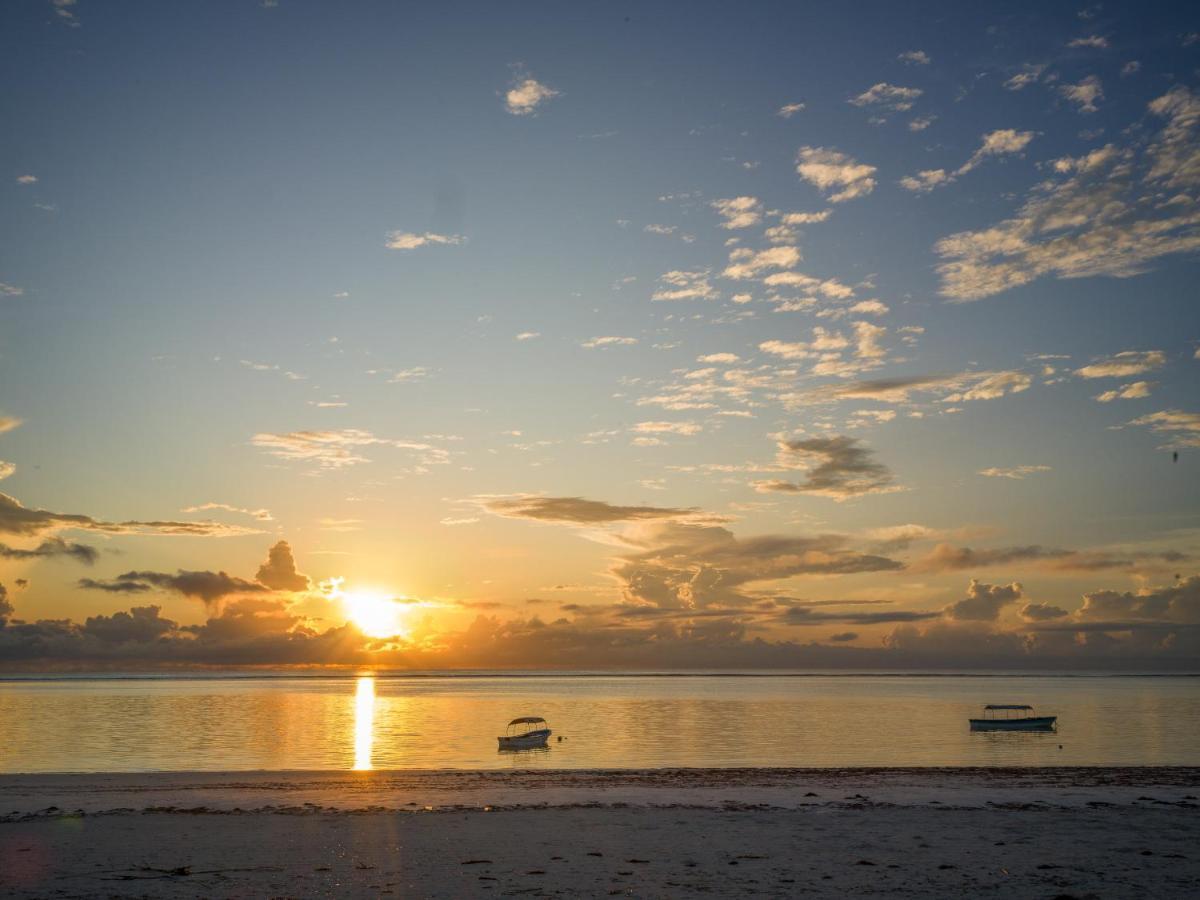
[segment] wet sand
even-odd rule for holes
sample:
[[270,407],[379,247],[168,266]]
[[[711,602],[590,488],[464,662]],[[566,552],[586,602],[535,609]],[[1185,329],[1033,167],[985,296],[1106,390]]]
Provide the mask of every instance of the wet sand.
[[21,897],[146,896],[370,896],[441,897],[529,895],[665,897],[695,895],[842,896],[853,893],[1019,897],[1192,897],[1200,880],[1200,770],[1184,768],[1022,769],[677,770],[594,772],[377,772],[0,776],[0,895]]

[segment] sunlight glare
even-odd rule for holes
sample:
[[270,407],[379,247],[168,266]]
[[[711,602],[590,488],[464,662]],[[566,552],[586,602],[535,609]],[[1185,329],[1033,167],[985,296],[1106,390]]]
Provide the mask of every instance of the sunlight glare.
[[371,591],[352,591],[339,593],[348,620],[367,636],[374,638],[386,638],[406,634],[402,621],[403,606],[384,594]]
[[365,676],[357,678],[355,704],[355,733],[354,770],[372,770],[373,732],[375,699],[375,681],[373,677]]

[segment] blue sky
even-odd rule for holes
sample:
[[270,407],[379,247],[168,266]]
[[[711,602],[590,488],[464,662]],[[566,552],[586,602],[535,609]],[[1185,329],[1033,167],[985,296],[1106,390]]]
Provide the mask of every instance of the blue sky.
[[[338,591],[407,598],[395,638],[344,660],[461,662],[446,646],[476,628],[513,639],[549,624],[570,648],[616,629],[633,643],[670,638],[688,663],[733,664],[756,637],[776,644],[790,665],[827,650],[938,654],[942,636],[1026,660],[1179,657],[1200,620],[1197,568],[1200,324],[1194,294],[1200,177],[1199,21],[1176,4],[801,7],[794,4],[443,6],[417,10],[386,4],[25,2],[4,9],[0,61],[7,138],[0,153],[0,488],[10,499],[0,523],[9,620],[86,619],[137,603],[171,641],[226,619],[262,630],[264,663],[355,617]],[[286,590],[250,576],[280,540],[308,586]],[[180,571],[242,578],[199,593],[166,577]],[[645,647],[612,663],[659,664]],[[887,611],[866,622],[856,602]]]

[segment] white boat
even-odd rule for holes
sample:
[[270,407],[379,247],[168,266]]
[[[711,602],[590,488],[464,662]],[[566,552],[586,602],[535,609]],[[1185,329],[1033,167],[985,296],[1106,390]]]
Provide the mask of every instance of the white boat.
[[1057,716],[1035,716],[1033,706],[1021,704],[1006,705],[1002,704],[989,704],[984,707],[984,718],[969,718],[971,731],[1007,731],[1011,730],[1034,731],[1055,731]]
[[498,736],[499,750],[513,750],[534,749],[546,746],[549,738],[552,733],[544,718],[538,717],[519,717],[508,723],[505,736]]

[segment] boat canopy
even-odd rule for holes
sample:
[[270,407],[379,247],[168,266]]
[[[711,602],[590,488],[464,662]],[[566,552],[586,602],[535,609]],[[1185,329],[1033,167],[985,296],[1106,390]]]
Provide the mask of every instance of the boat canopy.
[[509,726],[520,724],[530,724],[545,723],[545,719],[541,717],[520,717],[510,721]]
[[1029,705],[1011,705],[989,704],[984,707],[985,710],[1032,710],[1033,707]]

